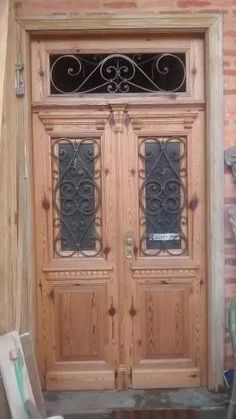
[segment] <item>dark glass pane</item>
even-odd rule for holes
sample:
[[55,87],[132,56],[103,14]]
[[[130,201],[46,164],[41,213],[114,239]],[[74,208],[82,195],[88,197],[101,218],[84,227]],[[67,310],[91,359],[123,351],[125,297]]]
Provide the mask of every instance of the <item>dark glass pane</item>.
[[95,204],[94,171],[94,145],[85,143],[77,147],[73,147],[69,144],[59,144],[59,152],[60,160],[59,171],[60,193],[60,211],[62,220],[61,227],[61,251],[74,250],[95,250],[95,224],[94,220]]
[[140,216],[140,254],[148,256],[169,255],[177,256],[186,254],[188,250],[188,227],[187,194],[186,190],[187,184],[187,148],[186,139],[170,136],[172,137],[154,137],[141,139],[139,143],[139,159],[140,163],[139,170],[140,187],[139,192]]
[[180,182],[180,169],[179,165],[180,151],[180,143],[176,142],[171,142],[157,143],[149,142],[145,144],[145,169],[146,183],[145,187],[146,209],[146,243],[147,249],[161,249],[164,243],[170,249],[179,249],[181,246],[181,227],[180,223],[181,211]]
[[50,90],[52,94],[75,93],[136,93],[172,91],[181,92],[186,92],[186,60],[185,53],[168,53],[142,54],[135,53],[131,54],[103,54],[99,55],[89,54],[76,54],[50,55],[50,70],[51,74],[50,83]]
[[100,170],[95,164],[100,157],[100,145],[98,141],[90,139],[73,139],[63,138],[52,142],[52,156],[55,162],[55,166],[53,166],[53,185],[54,208],[55,214],[53,222],[54,228],[54,250],[57,255],[62,257],[71,256],[78,254],[85,256],[97,256],[102,251],[102,242],[98,232],[101,225],[101,219],[99,216],[99,210],[101,205],[100,198]]

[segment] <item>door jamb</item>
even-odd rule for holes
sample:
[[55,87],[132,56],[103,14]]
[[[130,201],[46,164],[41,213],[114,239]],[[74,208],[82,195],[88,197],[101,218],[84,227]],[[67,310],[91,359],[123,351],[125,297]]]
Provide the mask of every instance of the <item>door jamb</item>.
[[[29,45],[22,49],[29,51],[24,58],[28,67],[26,83],[30,83],[30,76],[29,65],[30,61],[29,50],[30,36],[34,35],[57,34],[77,34],[81,31],[85,33],[91,33],[98,30],[102,33],[110,32],[115,33],[129,32],[152,33],[164,32],[173,33],[203,33],[205,38],[206,96],[206,143],[207,177],[207,257],[208,286],[207,290],[208,300],[208,385],[209,389],[216,390],[222,383],[222,373],[224,366],[225,307],[224,292],[224,186],[223,178],[224,174],[223,99],[223,25],[222,16],[218,14],[193,14],[178,15],[134,16],[107,15],[64,17],[57,16],[52,18],[39,16],[32,18],[27,16],[16,20],[23,35],[16,42],[24,42]],[[29,96],[24,99],[30,113],[31,100]],[[31,135],[28,129],[28,145],[30,142]],[[32,295],[32,301],[36,298]]]

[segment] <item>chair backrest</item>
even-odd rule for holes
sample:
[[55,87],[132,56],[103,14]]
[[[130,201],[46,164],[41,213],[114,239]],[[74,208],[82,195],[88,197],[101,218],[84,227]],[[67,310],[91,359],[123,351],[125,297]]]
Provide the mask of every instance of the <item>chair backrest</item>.
[[[29,334],[25,334],[20,337],[20,341],[24,357],[24,360],[27,371],[30,384],[30,391],[32,390],[33,397],[35,401],[35,403],[42,418],[46,418],[46,410],[42,393],[36,363],[35,357],[33,352],[31,340]],[[2,380],[0,380],[0,419],[10,419],[12,418],[8,404],[6,392]],[[3,338],[1,342],[4,342]]]
[[236,298],[231,304],[229,312],[229,324],[231,337],[233,350],[234,359],[236,362]]

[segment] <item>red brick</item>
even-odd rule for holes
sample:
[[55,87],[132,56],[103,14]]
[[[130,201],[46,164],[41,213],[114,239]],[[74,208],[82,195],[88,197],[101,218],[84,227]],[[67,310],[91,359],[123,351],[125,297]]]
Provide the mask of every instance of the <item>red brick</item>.
[[230,204],[228,205],[235,204],[236,204],[236,197],[231,197],[229,198],[225,198],[225,204]]
[[122,9],[133,8],[137,8],[137,2],[135,1],[124,1],[126,0],[120,1],[115,1],[109,0],[111,1],[106,1],[102,2],[102,7],[112,9]]
[[231,300],[235,298],[236,296],[236,284],[227,284],[225,289],[226,297],[230,298]]
[[227,265],[231,265],[236,266],[236,258],[226,258],[225,261],[226,266]]
[[232,352],[231,353],[232,348],[231,344],[231,340],[229,337],[228,343],[227,341],[225,347],[227,355],[229,356]]
[[232,31],[226,31],[224,32],[224,36],[229,37],[236,37],[236,31],[230,30]]
[[227,95],[235,95],[236,93],[236,88],[234,89],[224,89],[224,94]]
[[48,1],[38,0],[23,0],[20,2],[21,6],[20,8],[18,4],[17,12],[19,13],[20,9],[25,11],[23,12],[31,15],[36,15],[41,14],[43,9],[44,14],[60,15],[79,14],[83,11],[88,10],[88,11],[95,10],[99,9],[100,3],[99,5],[99,0],[67,0],[66,2],[63,0],[52,0]]
[[225,279],[226,284],[233,284],[231,283],[235,284],[236,282],[236,277],[230,277]]
[[224,6],[225,8],[229,8],[231,11],[233,7],[236,6],[236,4],[235,0],[212,0],[212,2],[211,3],[216,6]]
[[225,339],[225,343],[231,343],[231,341],[230,334],[228,333],[226,333]]
[[231,56],[236,56],[236,49],[225,49],[224,51],[224,55]]
[[[225,246],[229,245],[233,245],[234,244],[234,240],[233,237],[231,238],[225,238],[225,242],[224,240],[225,244]],[[234,250],[235,252],[235,249]]]
[[236,70],[229,69],[225,69],[224,71],[224,75],[232,76],[236,76]]
[[207,6],[211,5],[211,2],[206,0],[178,0],[177,6],[185,8],[186,7],[200,7]]
[[162,8],[168,9],[172,11],[177,5],[177,0],[166,0],[162,1],[154,0],[138,0],[138,6],[140,9],[145,8],[153,8],[157,9]]
[[222,8],[222,9],[209,8],[197,9],[197,12],[200,13],[215,13],[225,15],[228,13],[229,13],[228,10],[223,9],[223,5]]

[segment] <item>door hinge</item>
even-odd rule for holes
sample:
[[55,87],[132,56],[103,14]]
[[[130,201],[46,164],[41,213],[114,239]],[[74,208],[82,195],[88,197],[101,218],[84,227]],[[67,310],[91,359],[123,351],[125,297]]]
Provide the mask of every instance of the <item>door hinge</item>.
[[25,92],[25,88],[24,71],[24,65],[22,64],[16,64],[15,69],[16,73],[15,78],[15,92],[16,96],[24,96]]

